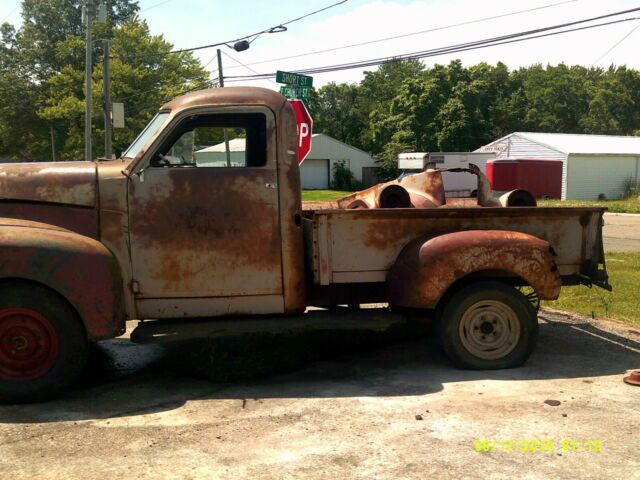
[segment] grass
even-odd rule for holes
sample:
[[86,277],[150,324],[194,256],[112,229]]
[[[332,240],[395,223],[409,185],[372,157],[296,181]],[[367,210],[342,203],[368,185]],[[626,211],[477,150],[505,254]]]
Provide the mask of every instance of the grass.
[[[542,207],[576,207],[580,206],[585,207],[607,207],[610,212],[619,213],[631,213],[640,214],[640,196],[627,199],[615,200],[590,201],[570,200],[539,200],[538,205]],[[354,192],[347,191],[327,190],[302,190],[302,201],[330,201],[339,199]]]
[[302,201],[329,201],[336,200],[354,192],[347,191],[327,190],[302,190]]
[[614,319],[640,326],[640,253],[609,253],[605,255],[609,277],[609,282],[613,287],[613,291],[609,292],[597,287],[589,289],[583,286],[577,287],[563,287],[560,298],[555,301],[543,301],[543,306],[581,313],[586,315]]
[[640,196],[637,196],[626,199],[614,200],[595,200],[591,201],[569,200],[539,200],[537,205],[544,207],[555,207],[559,206],[572,207],[607,207],[610,212],[619,213],[631,213],[640,214]]

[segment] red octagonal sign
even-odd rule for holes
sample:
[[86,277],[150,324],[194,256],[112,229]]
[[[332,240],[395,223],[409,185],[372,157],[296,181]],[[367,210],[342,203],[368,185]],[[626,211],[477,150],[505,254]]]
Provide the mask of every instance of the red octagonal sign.
[[313,122],[311,117],[304,104],[301,100],[294,99],[289,100],[295,112],[297,126],[298,146],[298,163],[301,164],[310,152],[311,146],[312,128]]

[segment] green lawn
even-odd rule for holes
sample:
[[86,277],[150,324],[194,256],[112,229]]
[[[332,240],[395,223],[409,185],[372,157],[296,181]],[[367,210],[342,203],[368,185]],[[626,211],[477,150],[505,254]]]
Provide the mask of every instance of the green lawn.
[[[623,213],[633,213],[640,214],[640,196],[628,199],[620,200],[589,201],[567,200],[563,201],[559,200],[539,200],[539,206],[544,207],[550,207],[563,206],[567,207],[582,206],[591,207],[598,206],[607,207],[610,212]],[[353,192],[347,191],[325,190],[302,190],[302,201],[327,201],[336,200]]]
[[548,307],[577,312],[587,315],[615,319],[640,326],[640,253],[606,253],[607,270],[609,274],[609,281],[613,288],[612,293],[597,287],[590,288],[584,286],[568,287],[563,288],[560,298],[556,301],[550,302],[546,301],[542,304]]
[[354,192],[347,191],[327,190],[302,190],[302,201],[327,201],[336,200]]
[[640,214],[640,197],[631,197],[633,198],[618,200],[590,201],[568,200],[539,200],[537,205],[545,207],[568,206],[566,207],[579,206],[593,207],[598,206],[607,207],[610,212],[621,213],[633,213]]

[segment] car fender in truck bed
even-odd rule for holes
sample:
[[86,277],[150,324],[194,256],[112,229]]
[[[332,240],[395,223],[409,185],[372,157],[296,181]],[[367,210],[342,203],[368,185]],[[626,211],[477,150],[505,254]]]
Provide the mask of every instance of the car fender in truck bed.
[[536,291],[539,298],[547,300],[557,299],[562,283],[549,243],[531,235],[519,232],[500,230],[470,230],[418,239],[408,244],[402,251],[390,271],[387,280],[389,302],[396,305],[414,308],[435,308],[448,289],[456,282],[469,275],[483,271],[495,272],[519,277]]
[[53,225],[30,221],[4,218],[0,220],[0,280],[24,279],[45,285],[66,299],[77,312],[85,325],[87,335],[90,340],[98,340],[117,336],[124,332],[123,292],[121,274],[112,253],[97,240]]

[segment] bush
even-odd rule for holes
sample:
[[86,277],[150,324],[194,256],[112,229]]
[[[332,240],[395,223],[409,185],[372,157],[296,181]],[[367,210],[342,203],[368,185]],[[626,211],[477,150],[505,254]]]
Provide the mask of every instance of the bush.
[[355,179],[352,171],[346,166],[346,162],[343,160],[339,160],[334,163],[333,168],[333,181],[331,186],[333,190],[353,191],[362,189],[362,183]]
[[640,186],[632,177],[628,177],[623,184],[623,191],[622,198],[627,199],[634,197],[640,197]]

